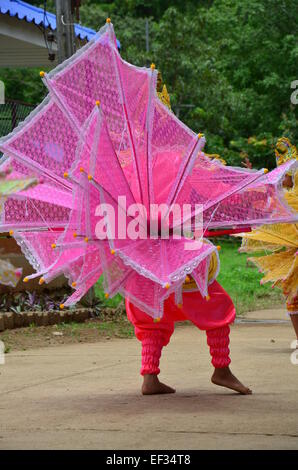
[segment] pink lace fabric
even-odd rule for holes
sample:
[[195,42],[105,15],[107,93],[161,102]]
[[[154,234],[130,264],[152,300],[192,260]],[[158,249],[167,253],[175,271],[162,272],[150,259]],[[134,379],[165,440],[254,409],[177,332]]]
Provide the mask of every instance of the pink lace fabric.
[[[140,68],[123,61],[117,49],[112,24],[106,24],[90,42],[72,57],[43,77],[50,94],[29,117],[10,134],[0,140],[0,150],[7,156],[1,167],[9,164],[16,175],[37,176],[39,184],[25,192],[6,198],[1,205],[0,226],[1,231],[13,229],[17,241],[37,272],[30,277],[42,275],[47,282],[64,272],[75,291],[64,305],[70,305],[78,301],[99,278],[103,276],[105,291],[111,296],[119,292],[152,317],[162,317],[164,301],[173,291],[178,303],[181,296],[183,283],[187,274],[192,274],[202,295],[207,295],[209,259],[216,248],[210,243],[196,244],[195,240],[175,239],[171,231],[169,239],[157,238],[130,239],[120,236],[119,232],[126,232],[134,221],[129,207],[142,203],[146,209],[139,216],[139,227],[147,229],[150,204],[190,205],[190,210],[183,220],[192,225],[199,203],[203,209],[204,227],[239,226],[246,224],[258,224],[295,221],[297,217],[283,200],[281,185],[283,175],[295,163],[289,162],[270,173],[223,166],[220,162],[207,159],[203,152],[205,137],[196,134],[179,120],[159,100],[156,93],[157,71],[153,68]],[[98,228],[104,218],[98,209],[100,204],[108,204],[115,216],[107,215],[108,240],[98,237]],[[173,217],[169,228],[177,228],[182,221]],[[164,214],[160,224],[169,225]],[[194,249],[185,250],[185,241]]]

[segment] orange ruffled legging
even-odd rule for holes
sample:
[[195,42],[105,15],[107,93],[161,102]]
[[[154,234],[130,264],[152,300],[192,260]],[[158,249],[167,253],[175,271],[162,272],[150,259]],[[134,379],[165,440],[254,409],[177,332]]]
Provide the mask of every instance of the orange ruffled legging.
[[229,355],[229,336],[230,330],[229,325],[235,320],[235,308],[230,297],[216,280],[209,287],[209,300],[204,299],[198,291],[192,292],[183,292],[183,303],[180,309],[175,303],[173,294],[165,301],[164,308],[164,315],[158,323],[155,323],[150,316],[138,308],[126,299],[126,310],[129,321],[134,325],[136,337],[142,342],[142,358],[141,375],[150,374],[160,374],[159,364],[162,348],[168,344],[173,333],[175,322],[189,320],[193,323],[200,329],[206,331],[207,337],[207,341],[212,359],[212,363],[215,368],[223,368],[228,366],[231,361]]

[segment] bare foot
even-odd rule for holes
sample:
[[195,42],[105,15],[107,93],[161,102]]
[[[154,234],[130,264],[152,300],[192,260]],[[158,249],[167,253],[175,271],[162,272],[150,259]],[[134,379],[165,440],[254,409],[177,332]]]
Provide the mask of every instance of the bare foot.
[[239,393],[245,395],[252,394],[252,390],[251,390],[245,386],[234,376],[228,366],[225,368],[215,368],[213,375],[211,379],[212,383],[221,386],[234,390]]
[[150,374],[145,374],[143,383],[142,388],[141,390],[143,395],[164,394],[171,393],[175,393],[175,389],[172,388],[160,382],[157,376],[158,375]]

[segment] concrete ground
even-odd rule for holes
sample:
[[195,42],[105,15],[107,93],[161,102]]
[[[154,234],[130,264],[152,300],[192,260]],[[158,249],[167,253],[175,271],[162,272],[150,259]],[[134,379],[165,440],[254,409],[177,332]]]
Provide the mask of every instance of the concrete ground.
[[141,379],[138,373],[140,365],[140,345],[136,339],[114,339],[91,344],[78,344],[15,352],[6,355],[6,363],[0,366],[0,449],[298,449],[298,366],[291,363],[291,342],[294,338],[294,333],[283,310],[250,313],[244,322],[237,323],[232,327],[231,340],[232,370],[246,384],[253,388],[254,394],[250,396],[241,396],[211,384],[210,379],[212,370],[204,333],[189,325],[177,327],[170,344],[164,351],[160,378],[177,389],[176,394],[163,396],[141,396],[140,391]]

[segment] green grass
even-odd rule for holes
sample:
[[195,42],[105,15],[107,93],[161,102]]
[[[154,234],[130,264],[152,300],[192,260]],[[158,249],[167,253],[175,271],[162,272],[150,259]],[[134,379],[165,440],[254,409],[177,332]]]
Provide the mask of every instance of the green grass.
[[[283,296],[279,289],[272,289],[270,284],[260,285],[260,281],[262,276],[252,264],[247,262],[248,255],[238,252],[239,244],[238,240],[211,240],[216,244],[221,245],[220,258],[221,266],[220,273],[217,280],[229,294],[233,300],[238,315],[249,311],[277,306],[283,304]],[[118,306],[122,298],[119,294],[110,299],[106,299],[104,293],[102,285],[102,280],[99,280],[95,287],[95,293],[105,307],[114,308]]]
[[94,287],[95,289],[95,294],[97,298],[101,301],[104,306],[112,308],[116,308],[122,300],[122,296],[119,294],[116,295],[112,298],[110,298],[106,299],[103,287],[103,281],[101,277]]
[[96,330],[106,336],[115,337],[113,336],[124,337],[129,337],[133,336],[133,329],[132,325],[128,322],[125,316],[121,318],[117,318],[117,321],[111,321],[113,320],[105,321],[86,321],[83,323],[78,323],[74,322],[57,324],[57,330],[65,333],[72,336],[79,337],[87,330]]
[[263,276],[258,271],[251,263],[247,263],[247,258],[252,255],[243,254],[238,252],[239,244],[228,241],[220,242],[221,247],[220,256],[221,268],[217,280],[230,295],[236,307],[237,314],[241,314],[249,311],[268,308],[280,305],[283,301],[282,292],[278,289],[272,289],[270,284],[260,285],[260,281]]

